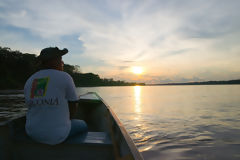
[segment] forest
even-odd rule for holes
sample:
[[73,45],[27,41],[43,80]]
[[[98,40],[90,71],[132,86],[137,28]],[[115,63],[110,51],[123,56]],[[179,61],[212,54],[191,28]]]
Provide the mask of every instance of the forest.
[[[13,89],[23,89],[24,85],[26,81],[31,75],[39,70],[39,64],[37,60],[37,58],[35,54],[25,53],[23,53],[19,51],[14,51],[7,47],[1,47],[0,45],[0,76],[1,74],[0,83],[0,90]],[[70,74],[72,77],[77,87],[103,86],[121,86],[140,85],[144,85],[144,83],[139,84],[122,81],[116,81],[111,78],[110,79],[104,78],[100,78],[100,76],[96,74],[92,73],[81,73],[79,68],[80,67],[76,65],[76,66],[68,64],[64,64],[64,71]]]

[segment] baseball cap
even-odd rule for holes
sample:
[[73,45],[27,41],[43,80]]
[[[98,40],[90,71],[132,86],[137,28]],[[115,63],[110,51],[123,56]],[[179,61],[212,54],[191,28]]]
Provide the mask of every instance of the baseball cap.
[[61,50],[57,47],[47,47],[49,48],[45,48],[41,50],[40,54],[37,58],[41,61],[47,61],[57,57],[60,57],[66,54],[67,52],[68,54],[68,49],[65,48]]

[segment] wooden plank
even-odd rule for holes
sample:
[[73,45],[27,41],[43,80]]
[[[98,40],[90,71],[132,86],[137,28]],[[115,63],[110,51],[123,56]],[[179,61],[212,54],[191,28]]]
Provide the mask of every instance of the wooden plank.
[[76,136],[74,136],[66,140],[64,143],[69,144],[89,144],[106,145],[110,145],[112,144],[109,136],[106,132],[88,132],[85,134],[80,134]]

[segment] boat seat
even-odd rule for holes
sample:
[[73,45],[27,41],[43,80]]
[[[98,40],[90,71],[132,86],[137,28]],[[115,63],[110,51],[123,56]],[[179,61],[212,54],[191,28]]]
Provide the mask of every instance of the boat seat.
[[14,136],[14,143],[11,153],[12,159],[17,160],[50,160],[54,159],[63,160],[69,159],[74,160],[80,160],[78,159],[87,160],[110,160],[114,159],[112,143],[111,142],[109,134],[105,132],[87,132],[84,134],[80,134],[67,139],[67,140],[60,144],[55,145],[51,145],[43,144],[33,141],[24,131],[21,135]]
[[82,134],[68,138],[64,143],[67,144],[88,144],[92,145],[90,144],[97,145],[110,145],[112,144],[110,138],[109,134],[105,132],[88,132],[84,134]]
[[[105,132],[87,132],[83,134],[79,134],[71,137],[66,140],[62,143],[59,145],[64,144],[78,144],[95,145],[110,145],[112,144],[111,141],[109,134]],[[24,132],[18,133],[18,134],[14,136],[14,141],[18,143],[39,143],[33,140],[27,135],[25,131]]]

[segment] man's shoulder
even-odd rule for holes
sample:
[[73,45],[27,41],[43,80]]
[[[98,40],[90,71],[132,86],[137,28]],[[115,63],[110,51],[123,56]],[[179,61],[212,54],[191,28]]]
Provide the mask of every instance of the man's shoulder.
[[59,74],[66,77],[71,78],[70,74],[66,72],[62,71],[58,71]]
[[43,78],[44,77],[48,77],[53,80],[55,81],[64,82],[68,83],[72,81],[72,79],[71,75],[66,72],[52,69],[47,69],[45,70],[41,70],[35,73],[30,77],[29,78],[26,82],[25,85],[30,84],[28,83],[32,83],[33,79]]
[[57,70],[52,71],[55,72],[56,77],[59,77],[59,80],[68,80],[66,81],[72,80],[72,79],[71,75],[66,72]]
[[41,70],[35,73],[35,74],[40,73],[38,74],[43,73],[50,74],[48,73],[52,74],[55,74],[64,76],[68,76],[72,77],[66,72],[53,69],[44,69],[46,70]]

